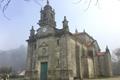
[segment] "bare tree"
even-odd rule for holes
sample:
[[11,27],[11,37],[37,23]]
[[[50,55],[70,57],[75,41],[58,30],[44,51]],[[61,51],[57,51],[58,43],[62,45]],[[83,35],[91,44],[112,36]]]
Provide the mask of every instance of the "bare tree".
[[11,73],[12,72],[12,68],[10,67],[1,67],[0,70],[0,74],[3,74],[1,73],[5,74],[4,73],[7,74]]
[[113,53],[117,58],[119,62],[120,60],[120,48],[118,48],[114,50]]
[[[13,0],[0,0],[0,8],[4,15],[4,17],[8,19],[9,21],[9,19],[5,14],[6,9],[9,7],[10,3],[12,3]],[[38,4],[40,5],[39,1],[45,1],[43,0],[22,0],[25,1],[33,1]]]
[[[0,0],[0,8],[2,9],[3,13],[4,13],[6,9],[7,9],[9,5],[12,1],[13,0]],[[40,0],[24,0],[25,1],[34,1],[35,3],[39,3]],[[44,0],[41,0],[42,1]]]
[[[13,0],[0,0],[0,6],[3,12],[4,13],[7,8],[12,1]],[[46,1],[44,0],[23,0],[26,1],[33,1],[38,4],[39,4],[39,1]],[[90,6],[92,0],[89,0],[88,7]],[[80,0],[76,3],[79,3],[84,0]],[[96,0],[96,4],[98,4],[98,1],[100,0]]]
[[[8,7],[10,4],[10,2],[11,4],[13,0],[0,0],[0,8],[3,13],[4,17],[9,20],[10,19],[6,16],[5,12]],[[22,0],[25,1],[34,1],[36,4],[41,5],[40,2],[41,1],[48,1],[46,0]],[[86,9],[85,10],[85,11],[88,10],[88,9],[91,4],[91,3],[93,0],[88,0],[88,5]],[[78,0],[77,3],[81,3],[79,2],[84,1],[86,0]],[[98,1],[100,0],[95,0],[96,2],[96,6],[99,2]]]
[[120,73],[120,67],[119,69],[120,65],[120,48],[118,48],[114,50],[113,53],[114,56],[113,57],[112,55],[113,59],[116,59],[114,60],[113,60],[112,64],[113,74],[115,75],[119,75]]

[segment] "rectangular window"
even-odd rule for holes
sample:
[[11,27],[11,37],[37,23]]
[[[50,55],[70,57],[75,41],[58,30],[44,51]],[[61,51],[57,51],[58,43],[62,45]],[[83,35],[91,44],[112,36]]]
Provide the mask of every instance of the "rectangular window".
[[76,53],[79,54],[79,50],[80,48],[77,44],[76,49]]
[[82,46],[82,57],[85,57],[85,50]]
[[91,57],[93,57],[93,51],[91,50],[88,51],[88,56]]
[[36,49],[36,44],[34,44],[34,49]]

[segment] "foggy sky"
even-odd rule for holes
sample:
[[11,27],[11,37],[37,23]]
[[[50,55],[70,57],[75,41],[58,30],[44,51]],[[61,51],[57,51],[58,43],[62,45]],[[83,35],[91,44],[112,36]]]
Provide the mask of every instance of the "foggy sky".
[[[116,48],[120,47],[120,36],[119,38],[120,32],[120,1],[116,0],[99,0],[99,3],[96,7],[95,2],[95,0],[93,0],[88,10],[84,10],[87,8],[88,4],[87,0],[83,0],[83,1],[79,3],[75,3],[79,0],[50,0],[50,4],[55,10],[56,16],[57,28],[62,28],[62,21],[64,16],[67,16],[67,18],[69,22],[69,27],[71,32],[74,32],[76,28],[77,28],[79,32],[81,32],[85,29],[86,32],[90,34],[93,38],[97,40],[99,45],[102,50],[103,51],[106,46],[107,44],[112,52],[115,48]],[[39,28],[38,24],[37,26],[37,23],[40,18],[40,12],[41,6],[43,7],[46,3],[45,1],[40,4],[42,5],[39,5],[32,1],[28,2],[27,2],[20,0],[13,0],[9,6],[5,13],[11,19],[9,20],[8,20],[4,17],[2,12],[0,12],[0,50],[7,50],[15,48],[20,46],[21,45],[25,45],[27,44],[25,40],[27,40],[29,36],[29,30],[30,30],[32,25],[35,26],[35,29]]]

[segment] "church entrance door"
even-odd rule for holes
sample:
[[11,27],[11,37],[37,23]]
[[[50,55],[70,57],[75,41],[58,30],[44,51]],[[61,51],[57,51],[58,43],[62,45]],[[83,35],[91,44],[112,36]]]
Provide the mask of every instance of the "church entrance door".
[[40,80],[47,80],[47,75],[48,67],[48,63],[46,62],[42,62],[41,65],[41,71],[40,76]]

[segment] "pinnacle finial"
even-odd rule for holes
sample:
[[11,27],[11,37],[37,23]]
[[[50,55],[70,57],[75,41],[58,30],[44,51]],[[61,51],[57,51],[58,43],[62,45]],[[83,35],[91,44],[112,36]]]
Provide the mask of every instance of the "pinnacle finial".
[[34,26],[32,26],[31,30],[34,30]]
[[85,29],[83,31],[85,34]]
[[32,26],[30,32],[30,36],[34,36],[35,34],[34,26]]
[[34,31],[34,26],[32,26],[31,29],[31,31]]
[[47,0],[47,5],[49,5],[49,0]]
[[64,18],[63,23],[69,24],[68,23],[66,16],[64,16]]
[[41,6],[41,10],[42,12],[42,8]]
[[78,30],[76,28],[75,32],[78,33]]
[[107,50],[108,49],[108,45],[106,45]]
[[66,20],[66,16],[64,16],[64,20]]
[[107,45],[106,48],[106,52],[109,52],[109,49]]

